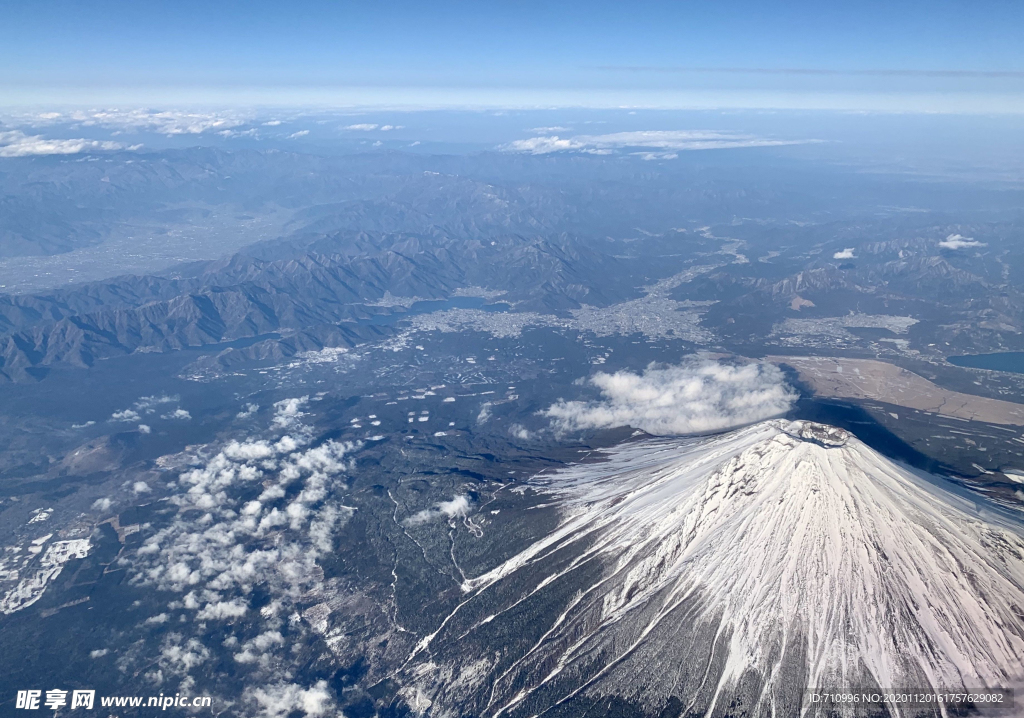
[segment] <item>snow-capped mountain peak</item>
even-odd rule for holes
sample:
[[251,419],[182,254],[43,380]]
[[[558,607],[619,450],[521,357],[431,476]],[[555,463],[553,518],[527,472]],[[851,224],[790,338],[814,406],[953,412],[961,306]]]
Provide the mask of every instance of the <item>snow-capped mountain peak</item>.
[[[812,423],[774,420],[712,438],[644,442],[614,451],[606,462],[578,465],[536,484],[559,497],[565,510],[562,525],[518,555],[464,585],[468,599],[438,632],[460,631],[464,650],[478,631],[492,631],[506,619],[522,623],[524,605],[543,612],[528,641],[497,656],[454,654],[446,659],[454,672],[474,660],[481,690],[473,708],[485,714],[530,714],[533,702],[557,705],[613,693],[655,709],[674,696],[683,702],[686,714],[724,715],[740,706],[753,715],[796,715],[806,710],[807,691],[851,689],[945,690],[1010,686],[1024,678],[1024,539],[1011,520],[910,469],[891,462],[843,430]],[[422,687],[443,705],[453,698],[442,686]],[[427,640],[421,648],[433,651],[438,642]]]

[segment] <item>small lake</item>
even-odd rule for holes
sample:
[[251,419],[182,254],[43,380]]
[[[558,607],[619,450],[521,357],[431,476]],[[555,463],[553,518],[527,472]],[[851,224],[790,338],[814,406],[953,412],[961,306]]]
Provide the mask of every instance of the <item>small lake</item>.
[[451,309],[475,309],[490,313],[505,312],[511,310],[511,305],[504,303],[487,304],[485,299],[481,297],[452,297],[444,300],[427,300],[414,302],[407,310],[388,315],[380,315],[358,321],[360,324],[378,326],[392,325],[416,315]]
[[1024,352],[1003,352],[999,353],[955,356],[947,357],[947,361],[956,366],[1017,373],[1024,373]]

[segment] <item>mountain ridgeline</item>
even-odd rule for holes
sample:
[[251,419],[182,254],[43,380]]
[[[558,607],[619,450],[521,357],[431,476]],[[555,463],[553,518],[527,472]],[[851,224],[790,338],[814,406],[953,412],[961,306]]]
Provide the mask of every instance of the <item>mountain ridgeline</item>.
[[139,351],[162,351],[221,343],[278,332],[333,327],[392,310],[374,305],[388,294],[425,299],[445,298],[461,287],[483,286],[505,292],[523,308],[554,310],[580,306],[580,302],[606,304],[630,295],[632,288],[610,286],[600,279],[609,275],[614,260],[568,239],[562,242],[512,236],[500,242],[431,240],[405,235],[374,238],[361,233],[352,238],[338,237],[320,239],[317,244],[323,249],[335,242],[343,249],[368,243],[372,249],[355,253],[307,253],[293,259],[267,260],[238,255],[223,263],[212,263],[194,274],[168,277],[125,277],[45,294],[0,297],[0,324],[7,332],[0,340],[0,372],[8,381],[29,378],[33,369],[61,363],[86,367],[98,360]]
[[[225,251],[190,256],[223,257],[28,293],[0,294],[0,382],[39,379],[53,366],[90,366],[99,360],[139,352],[163,352],[279,335],[286,341],[254,352],[268,357],[323,345],[350,345],[365,334],[358,321],[397,310],[388,297],[441,300],[461,291],[500,298],[515,310],[560,314],[585,306],[603,307],[644,296],[643,288],[672,275],[692,273],[668,294],[674,301],[704,303],[700,324],[717,348],[755,352],[774,341],[773,328],[791,318],[827,318],[849,313],[908,316],[918,321],[905,338],[917,348],[932,346],[939,331],[952,351],[1024,349],[1017,324],[1024,319],[1024,266],[1019,257],[1019,222],[1002,218],[1020,193],[975,190],[950,198],[955,185],[937,187],[909,180],[896,185],[863,174],[829,173],[797,163],[768,172],[758,163],[707,165],[696,156],[658,164],[577,156],[526,157],[491,153],[462,157],[385,154],[318,157],[290,153],[196,149],[72,158],[18,158],[0,166],[0,196],[10,212],[0,214],[0,257],[47,257],[48,265],[12,264],[5,276],[58,266],[62,258],[117,237],[117,246],[145,252],[170,235],[229,233]],[[945,209],[963,201],[988,208],[987,220],[972,225],[948,224],[940,213],[908,214],[890,206],[898,198]],[[982,236],[973,244],[987,252],[942,249],[941,238],[965,232]],[[168,255],[184,257],[196,248],[186,242]]]

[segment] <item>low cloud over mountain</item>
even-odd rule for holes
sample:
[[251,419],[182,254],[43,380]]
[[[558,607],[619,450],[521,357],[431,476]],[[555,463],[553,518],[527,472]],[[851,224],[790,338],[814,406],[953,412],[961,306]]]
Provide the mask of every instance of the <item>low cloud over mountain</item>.
[[[683,130],[667,131],[649,130],[620,132],[598,135],[581,135],[563,138],[556,135],[545,135],[514,141],[502,147],[507,151],[545,154],[554,152],[571,151],[595,154],[611,154],[614,150],[633,149],[646,159],[674,159],[676,151],[756,147],[802,144],[807,140],[777,140],[732,132],[695,130]],[[537,128],[554,130],[559,128]]]
[[603,398],[597,401],[559,401],[543,412],[561,430],[634,426],[655,435],[689,434],[717,431],[758,421],[785,413],[796,399],[796,394],[785,382],[781,371],[772,365],[754,364],[737,367],[713,361],[699,361],[676,366],[658,367],[652,364],[641,376],[627,371],[595,374],[589,382],[601,390]]

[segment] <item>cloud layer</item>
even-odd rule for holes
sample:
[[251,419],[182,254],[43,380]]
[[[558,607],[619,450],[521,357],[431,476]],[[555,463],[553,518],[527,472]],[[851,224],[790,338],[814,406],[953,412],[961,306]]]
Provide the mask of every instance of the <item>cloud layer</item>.
[[84,127],[100,127],[123,132],[134,131],[149,131],[169,136],[199,134],[209,131],[223,131],[245,124],[248,119],[245,115],[235,114],[174,110],[130,109],[94,109],[63,112],[49,112],[32,115],[21,115],[16,117],[20,124],[27,124],[34,127],[52,126],[58,124],[72,124]]
[[570,151],[594,154],[610,154],[614,151],[633,149],[634,153],[647,159],[672,159],[678,151],[756,147],[802,144],[807,140],[774,140],[733,132],[694,130],[674,131],[640,131],[622,132],[599,135],[580,135],[564,138],[554,135],[545,135],[514,141],[502,147],[505,151],[539,154]]
[[360,123],[342,127],[341,130],[360,131],[365,131],[367,132],[376,130],[383,131],[389,131],[403,128],[402,126],[390,125],[389,124],[381,125],[374,123]]
[[595,374],[589,381],[601,390],[602,400],[589,402],[560,400],[543,412],[558,430],[570,430],[632,426],[656,435],[694,434],[718,431],[762,420],[785,413],[797,398],[796,393],[786,384],[782,373],[777,367],[767,364],[732,366],[713,361],[696,361],[676,366],[659,367],[652,364],[640,375],[625,371]]
[[942,248],[954,250],[965,248],[978,247],[986,246],[986,244],[969,237],[965,237],[959,234],[949,234],[945,240],[939,242],[938,246]]
[[125,145],[116,142],[91,140],[82,138],[76,139],[47,139],[39,135],[29,135],[17,130],[0,131],[0,157],[18,157],[40,155],[59,155],[74,154],[90,151],[107,151],[125,149]]
[[[153,670],[143,676],[156,685],[179,680],[181,692],[194,688],[195,670],[210,670],[213,653],[208,623],[220,623],[228,637],[217,636],[249,683],[265,687],[247,693],[248,715],[267,717],[335,715],[330,692],[323,681],[310,687],[279,681],[292,676],[296,654],[289,649],[319,631],[309,617],[308,601],[325,593],[324,573],[318,561],[333,550],[334,534],[356,511],[341,503],[339,496],[353,467],[350,456],[360,445],[330,440],[315,444],[313,430],[302,422],[309,397],[298,397],[275,402],[271,432],[264,438],[248,438],[199,449],[196,453],[167,458],[185,465],[175,479],[167,483],[166,503],[178,511],[163,528],[150,532],[135,553],[126,553],[118,561],[130,569],[132,584],[152,588],[171,599],[162,610],[140,622],[144,631],[165,623],[173,625]],[[172,397],[143,397],[136,407],[164,403]],[[157,491],[141,481],[133,486],[136,493]],[[327,603],[313,612],[324,619]],[[103,499],[96,508],[109,509],[112,502]],[[255,605],[253,599],[260,591],[264,600]]]

